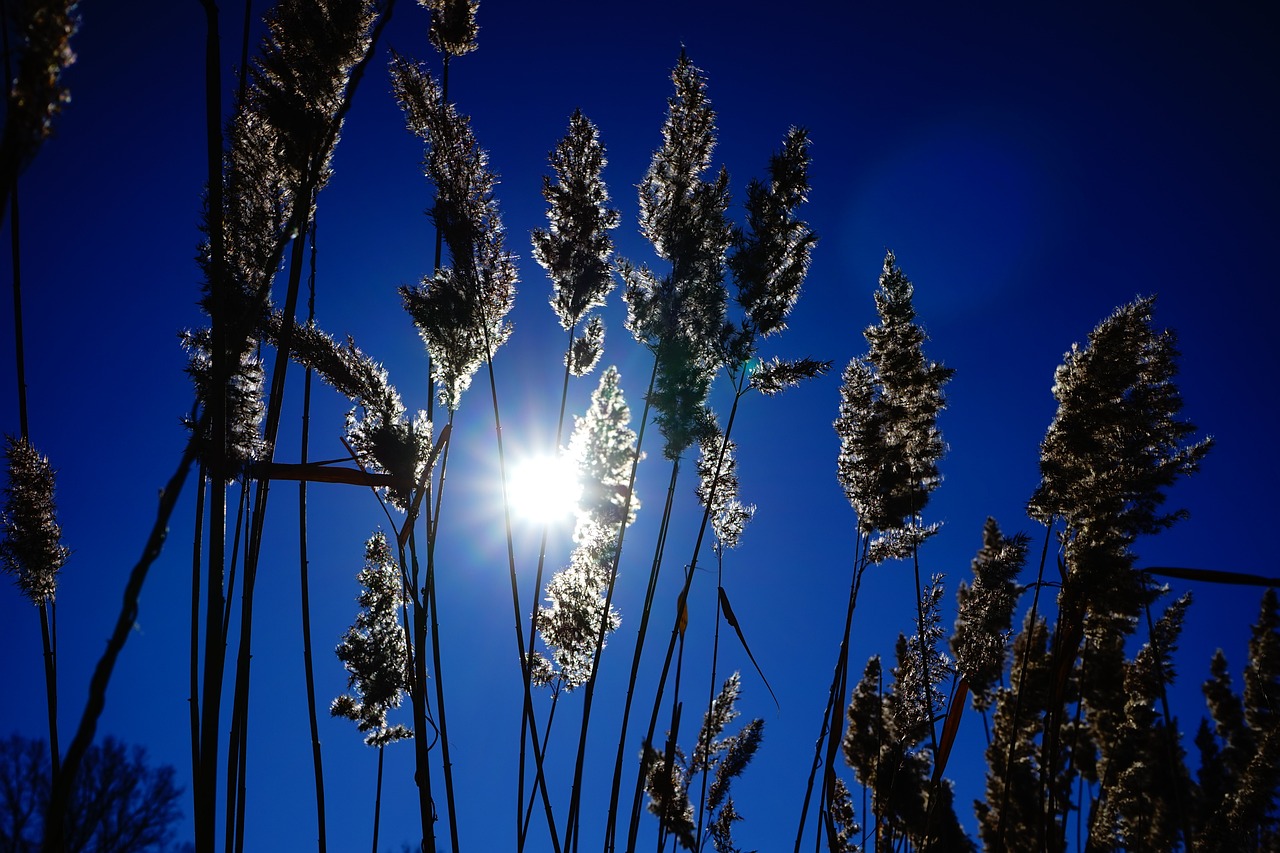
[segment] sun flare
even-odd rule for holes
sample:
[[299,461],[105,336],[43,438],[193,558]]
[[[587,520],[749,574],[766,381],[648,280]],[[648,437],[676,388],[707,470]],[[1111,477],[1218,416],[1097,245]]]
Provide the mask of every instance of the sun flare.
[[582,492],[582,486],[576,464],[567,456],[560,454],[555,456],[545,455],[530,457],[517,464],[510,475],[508,495],[513,513],[516,517],[539,523],[550,523],[569,519],[575,510]]

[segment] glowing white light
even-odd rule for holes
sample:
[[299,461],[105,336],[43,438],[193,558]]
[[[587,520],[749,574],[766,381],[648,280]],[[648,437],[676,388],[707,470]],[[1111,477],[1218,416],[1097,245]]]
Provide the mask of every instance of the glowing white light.
[[567,519],[574,513],[583,490],[576,464],[568,457],[558,455],[532,457],[521,462],[512,470],[508,485],[508,495],[514,516],[538,523],[549,523]]

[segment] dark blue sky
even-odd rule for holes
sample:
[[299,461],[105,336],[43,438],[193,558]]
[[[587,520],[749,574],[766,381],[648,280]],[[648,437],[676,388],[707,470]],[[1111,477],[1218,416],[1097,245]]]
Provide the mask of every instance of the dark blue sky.
[[[1054,412],[1051,383],[1063,353],[1115,307],[1140,295],[1158,293],[1157,323],[1179,330],[1187,417],[1218,442],[1198,476],[1172,490],[1171,505],[1190,508],[1190,520],[1138,546],[1142,563],[1276,573],[1262,530],[1277,511],[1269,379],[1275,371],[1280,77],[1276,20],[1261,11],[1186,3],[1111,5],[683,2],[533,4],[485,0],[477,52],[454,63],[450,90],[503,179],[497,192],[522,277],[511,340],[495,360],[507,446],[514,454],[544,450],[554,429],[562,344],[542,270],[529,258],[528,231],[546,221],[539,189],[547,155],[577,107],[598,125],[611,161],[604,175],[622,215],[618,253],[638,262],[653,258],[637,231],[635,189],[656,146],[680,46],[707,75],[736,206],[791,124],[808,127],[813,140],[812,199],[804,213],[822,239],[790,327],[764,354],[835,360],[834,374],[774,399],[749,398],[736,425],[743,498],[759,511],[726,566],[726,584],[756,656],[782,701],[778,712],[737,645],[723,646],[721,669],[743,669],[743,715],[766,718],[764,746],[736,790],[740,844],[771,851],[791,842],[837,645],[852,557],[854,516],[834,479],[839,368],[866,349],[860,331],[875,319],[871,296],[886,248],[913,280],[930,356],[957,370],[940,424],[949,446],[942,485],[925,516],[945,526],[923,551],[923,569],[947,573],[946,623],[989,514],[1006,530],[1044,536],[1023,511],[1037,480],[1037,447]],[[70,559],[58,594],[61,724],[67,742],[163,483],[179,458],[192,397],[176,332],[199,325],[198,221],[203,180],[203,13],[197,0],[85,5],[66,112],[21,184],[24,300],[32,439],[60,471],[58,498]],[[422,348],[394,289],[430,270],[432,244],[419,141],[405,130],[384,71],[386,48],[433,62],[423,10],[402,0],[346,125],[319,208],[318,323],[385,362],[411,409],[426,405]],[[520,696],[489,407],[477,386],[460,408],[441,543],[442,637],[464,844],[472,850],[508,849]],[[274,504],[256,607],[248,849],[302,848],[315,833],[298,623],[295,504],[290,488]],[[192,513],[190,483],[113,683],[101,730],[144,745],[189,783],[186,680]],[[363,542],[384,519],[367,493],[320,485],[311,489],[315,643],[321,703],[343,690],[346,677],[330,650],[353,617]],[[617,601],[624,623],[605,654],[587,785],[607,785],[620,700],[668,469],[652,443],[637,487],[645,507],[628,535]],[[1182,645],[1175,702],[1188,748],[1203,707],[1198,687],[1218,646],[1239,672],[1258,591],[1197,585]],[[333,850],[367,843],[376,757],[346,721],[322,719]],[[15,589],[0,590],[0,639],[11,700],[0,705],[0,733],[45,730],[37,618]],[[905,565],[869,571],[854,628],[854,667],[912,628],[914,583]],[[394,850],[416,832],[410,747],[389,748],[382,839]],[[697,523],[691,476],[683,477],[657,608],[662,637]],[[650,359],[621,326],[626,311],[616,291],[608,304],[605,364],[617,364],[637,416]],[[952,763],[962,820],[972,829],[969,801],[981,791],[982,720],[968,714]],[[711,576],[693,588],[688,677],[703,682],[715,592]],[[344,400],[324,390],[313,411],[313,459],[339,456]],[[0,375],[0,430],[18,432],[12,349]],[[527,599],[538,532],[525,525],[515,543]],[[238,56],[238,12],[223,12],[227,70]],[[603,808],[587,804],[583,841],[594,843]],[[572,386],[570,411],[583,410],[595,377]],[[278,456],[296,459],[296,415]],[[562,724],[578,714],[579,697],[561,700]],[[0,299],[0,329],[12,329],[12,306]],[[552,564],[569,553],[564,534],[554,539]],[[553,749],[572,750],[569,725]],[[286,405],[297,414],[300,380]]]

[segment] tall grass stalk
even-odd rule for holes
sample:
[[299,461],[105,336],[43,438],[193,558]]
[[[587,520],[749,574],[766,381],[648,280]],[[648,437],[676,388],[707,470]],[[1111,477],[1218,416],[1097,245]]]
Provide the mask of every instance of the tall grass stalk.
[[[24,4],[17,12],[13,21],[21,27],[18,75],[11,65],[15,45],[11,43],[7,8],[0,15],[0,38],[2,42],[6,111],[0,150],[0,218],[9,211],[17,404],[20,436],[27,449],[31,448],[27,392],[22,295],[21,234],[19,174],[51,132],[52,119],[68,96],[60,84],[60,71],[74,59],[66,43],[76,27],[72,4]],[[56,780],[60,772],[61,758],[58,731],[56,604],[50,596],[33,596],[40,624],[52,777]],[[51,52],[43,56],[40,48]]]
[[855,538],[854,568],[852,573],[844,626],[821,725],[815,744],[814,755],[803,798],[794,849],[798,853],[802,841],[817,770],[821,767],[825,767],[819,801],[820,816],[828,813],[828,796],[834,785],[834,764],[836,752],[843,730],[843,698],[847,691],[847,673],[849,654],[849,640],[863,573],[867,567],[865,556],[869,537],[859,526]]
[[[585,766],[586,747],[596,684],[601,662],[607,628],[607,620],[602,620],[595,642],[591,672],[585,687],[582,718],[578,741],[564,850],[576,850],[582,778]],[[655,359],[647,389],[636,444],[636,451],[629,476],[627,495],[619,527],[616,549],[605,594],[604,611],[607,615],[612,604],[624,542],[632,505],[639,462],[643,454],[643,444],[658,367]],[[604,849],[613,850],[621,776],[625,745],[625,733],[641,646],[638,638],[623,713],[622,730],[616,755],[605,829]],[[646,603],[641,612],[641,632],[647,623],[651,597],[646,593]],[[676,471],[672,470],[672,482],[667,495],[667,507],[671,502]],[[650,588],[654,580],[651,575]]]
[[[609,261],[614,247],[608,232],[619,224],[619,212],[608,207],[609,197],[601,172],[608,161],[596,127],[576,109],[569,121],[568,131],[547,156],[555,177],[544,176],[542,194],[547,203],[547,229],[535,229],[531,235],[534,259],[545,269],[552,283],[550,304],[562,328],[567,332],[560,403],[552,453],[559,454],[563,437],[569,377],[586,375],[597,365],[603,350],[603,323],[597,315],[589,320],[580,338],[577,330],[592,310],[602,305],[616,283]],[[530,630],[524,660],[532,662],[538,625],[548,529],[544,523],[540,542],[530,612]],[[544,769],[535,734],[528,728],[534,717],[530,698],[522,715],[517,794],[517,822],[523,797],[526,737],[532,737],[537,767],[535,784],[541,784]],[[531,697],[532,668],[526,665],[523,671],[526,697]],[[521,824],[517,831],[518,849],[523,850],[526,830]],[[541,751],[545,752],[550,720]],[[553,845],[558,834],[552,829]]]
[[[211,431],[211,452],[204,461],[209,475],[209,554],[205,597],[206,605],[203,680],[203,690],[191,694],[200,697],[198,731],[193,731],[193,812],[197,853],[213,853],[216,834],[214,824],[221,697],[225,656],[224,592],[226,493],[226,411],[224,394],[210,393],[205,408]],[[214,304],[211,316],[210,370],[212,388],[224,388],[228,377],[226,332],[229,280],[225,242],[221,67],[218,5],[212,0],[202,0],[206,20],[205,65],[206,184],[207,188],[206,228],[209,247],[208,272]],[[192,683],[196,683],[197,643],[193,638]],[[202,526],[197,523],[193,549],[199,551]]]
[[[720,596],[718,594],[715,608],[709,691],[706,714],[710,715],[715,703],[721,620],[723,615]],[[698,816],[695,837],[701,843],[703,836],[703,827],[704,813],[707,800],[708,774],[703,773],[697,807]],[[723,550],[717,548],[716,554],[717,562],[717,588],[723,590]],[[705,753],[709,753],[711,748],[711,739],[708,731],[700,740],[701,749]]]
[[[1011,787],[1007,782],[1011,777],[1014,750],[1016,743],[1011,741],[1005,757],[1002,777],[1005,781],[997,822],[997,845],[1003,847],[1008,829],[1005,819],[1009,809],[1009,799]],[[1028,630],[1034,631],[1038,614],[1040,593],[1044,583],[1044,572],[1053,527],[1046,527],[1045,537],[1035,583],[1031,606],[1025,623],[1032,627]],[[1024,702],[1024,692],[1027,682],[1027,673],[1031,655],[1023,654],[1015,697],[1012,730],[1017,732]]]
[[198,466],[195,515],[192,550],[192,575],[190,620],[189,705],[191,747],[191,764],[193,779],[200,779],[200,692],[199,688],[200,660],[200,615],[202,568],[204,552],[204,514],[207,489],[212,488],[205,465],[202,461]]
[[[254,594],[271,483],[270,476],[264,474],[258,478],[252,510],[241,591],[238,649],[233,692],[232,735],[228,756],[228,824],[230,829],[232,810],[235,814],[234,832],[228,834],[229,849],[233,838],[235,853],[242,852],[246,803],[247,743]],[[267,398],[265,423],[263,436],[268,462],[273,458],[278,435],[290,358],[290,349],[305,258],[306,241],[304,236],[309,230],[309,214],[304,214],[292,246],[284,307],[282,313],[283,325],[278,339],[270,393]],[[307,211],[313,210],[315,178],[305,175],[299,194]],[[238,788],[233,797],[232,785]]]
[[[646,637],[673,508],[675,489],[679,477],[680,461],[672,460],[671,472],[662,516],[660,520],[651,567],[642,608],[626,693],[615,761],[605,845],[605,850],[612,850],[616,835],[616,824],[618,801],[626,752],[628,727],[631,708],[635,695],[635,688]],[[579,803],[581,780],[575,765],[574,804]],[[585,737],[579,744],[579,765],[585,761]],[[576,820],[576,808],[571,807],[571,819]],[[566,841],[566,850],[571,849]]]
[[[299,554],[301,621],[305,688],[305,696],[311,740],[317,814],[317,848],[320,853],[325,853],[327,845],[322,755],[318,729],[311,636],[307,494],[308,483],[303,479],[299,484]],[[308,464],[311,400],[313,369],[307,366],[304,375],[303,400],[299,458],[302,465]],[[315,305],[317,248],[316,243],[317,223],[313,216],[310,231],[310,266],[308,286],[308,326],[315,323]],[[381,788],[382,750],[379,746],[379,793]],[[375,816],[374,845],[376,851],[377,820]]]
[[[665,765],[669,773],[678,733],[679,679],[683,656],[683,637],[687,621],[687,607],[688,597],[697,567],[698,557],[715,501],[716,490],[721,487],[721,478],[726,452],[740,402],[748,389],[744,370],[738,373],[733,401],[724,431],[711,486],[680,592],[677,598],[676,613],[661,673],[654,692],[653,707],[643,744],[647,747],[652,745],[671,662],[678,643],[681,653],[677,662],[676,684],[673,690],[671,727],[664,752]],[[633,851],[638,830],[646,769],[642,761],[638,767],[629,823],[627,849]]]
[[[522,669],[522,675],[525,682],[524,690],[531,700],[522,707],[521,736],[517,768],[517,851],[523,851],[527,833],[528,819],[521,817],[525,799],[524,792],[524,781],[526,770],[526,742],[530,735],[530,724],[534,721],[532,701],[532,673],[528,663],[534,653],[535,642],[546,552],[549,536],[549,522],[544,522],[540,538],[530,610],[528,642],[522,653],[526,664]],[[569,341],[566,350],[560,402],[552,453],[558,453],[562,442],[570,373],[570,356],[574,334],[573,327],[568,331]],[[555,705],[559,695],[558,691],[554,694],[541,749],[534,745],[537,753],[534,786],[544,777],[543,759],[550,734]]]
[[117,660],[135,624],[140,596],[150,567],[159,556],[168,533],[168,524],[196,455],[196,441],[192,439],[161,493],[156,517],[141,555],[131,571],[125,590],[121,610],[102,656],[95,667],[90,683],[86,704],[74,736],[63,759],[61,771],[53,785],[45,821],[46,832],[43,849],[47,853],[63,853],[63,835],[68,809],[71,805],[72,789],[81,763],[95,736],[99,719],[105,707],[107,688]]

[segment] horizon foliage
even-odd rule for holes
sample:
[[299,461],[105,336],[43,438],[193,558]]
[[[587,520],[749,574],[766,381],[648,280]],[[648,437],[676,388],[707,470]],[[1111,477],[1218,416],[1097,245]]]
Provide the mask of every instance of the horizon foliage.
[[[941,524],[925,518],[948,448],[937,422],[954,370],[929,357],[911,282],[888,250],[873,298],[878,321],[863,331],[867,352],[848,361],[833,411],[840,447],[835,476],[856,516],[847,613],[796,836],[797,852],[808,828],[828,850],[1067,850],[1076,836],[1087,850],[1280,850],[1280,600],[1265,590],[1237,688],[1222,649],[1208,661],[1194,767],[1167,696],[1191,593],[1154,608],[1172,590],[1138,565],[1134,544],[1186,517],[1164,506],[1172,484],[1196,471],[1212,446],[1182,414],[1176,335],[1155,325],[1153,295],[1119,307],[1065,354],[1052,386],[1058,408],[1040,447],[1039,483],[1027,501],[1027,517],[1045,527],[1044,553],[1030,578],[1030,537],[987,518],[969,578],[953,585],[930,565],[929,544]],[[210,176],[203,201],[200,310],[209,325],[182,333],[194,395],[187,448],[164,497],[64,765],[59,769],[54,664],[46,625],[52,764],[22,795],[48,811],[45,850],[75,849],[60,833],[111,740],[92,746],[113,664],[134,624],[139,597],[190,468],[199,469],[191,602],[191,790],[199,852],[246,847],[251,658],[281,651],[253,646],[253,602],[272,483],[299,479],[304,601],[306,594],[306,483],[325,481],[370,488],[389,529],[366,540],[357,618],[336,649],[352,692],[332,701],[330,713],[351,719],[380,754],[372,846],[378,845],[384,746],[413,738],[415,785],[423,850],[460,849],[498,830],[460,825],[456,799],[496,796],[455,787],[441,647],[451,642],[436,579],[458,568],[436,557],[439,537],[453,537],[445,486],[476,476],[468,458],[448,463],[455,416],[482,367],[492,401],[501,494],[508,486],[495,355],[508,340],[519,272],[498,210],[498,177],[468,118],[448,97],[452,62],[477,49],[476,0],[419,0],[433,14],[428,40],[440,55],[440,74],[393,52],[385,81],[423,146],[436,256],[418,282],[397,292],[425,347],[427,393],[442,409],[410,412],[380,361],[298,315],[303,264],[310,247],[314,288],[317,206],[355,89],[364,81],[391,7],[364,0],[282,0],[243,78],[226,126],[210,92]],[[744,701],[739,673],[719,679],[722,622],[760,671],[746,640],[774,626],[743,626],[730,608],[725,559],[750,560],[748,528],[757,506],[740,501],[735,418],[751,389],[767,397],[827,372],[830,361],[760,357],[761,343],[784,330],[801,293],[818,236],[799,213],[810,192],[808,132],[792,127],[761,178],[747,183],[741,225],[732,219],[729,172],[715,167],[716,123],[705,74],[681,50],[659,145],[638,185],[638,223],[662,268],[615,258],[610,231],[620,224],[601,174],[607,159],[598,128],[575,110],[542,185],[549,224],[532,233],[533,259],[549,276],[552,313],[567,337],[557,453],[575,466],[581,484],[569,561],[543,583],[544,533],[532,597],[518,590],[510,509],[503,505],[518,660],[524,691],[513,827],[518,851],[542,838],[555,851],[635,849],[641,815],[651,813],[658,849],[736,851],[753,824],[782,820],[790,805],[746,816],[729,791],[763,745],[763,717],[727,734]],[[54,471],[25,433],[7,438],[1,559],[24,596],[46,608],[70,554],[54,512]],[[71,60],[67,4],[35,3],[4,129],[4,195],[67,99],[58,75]],[[313,373],[352,405],[340,429],[340,462],[276,459],[290,361]],[[648,424],[659,429],[671,477],[643,605],[614,598],[627,531],[640,508],[634,488]],[[567,384],[606,363],[601,309],[620,280],[633,340],[654,358],[636,429],[617,367],[608,366],[562,447]],[[915,575],[915,600],[889,661],[872,654],[856,677],[849,640],[865,572],[906,571]],[[586,767],[586,741],[614,721],[590,718],[597,676],[637,629],[615,764]],[[698,526],[677,594],[659,579],[681,463],[696,444]],[[960,727],[978,715],[986,733],[984,798],[973,803],[978,838],[965,835],[948,760]],[[707,530],[716,562],[716,618],[690,618],[689,600]],[[652,688],[637,681],[650,615],[673,620],[661,678]],[[604,840],[582,836],[582,787],[605,785],[613,770]],[[320,849],[326,850],[323,774],[311,682],[309,622],[304,622]],[[582,697],[578,740],[550,738],[556,707],[565,696]],[[708,401],[723,368],[733,403],[724,425]],[[652,708],[646,734],[627,733],[633,701]],[[710,638],[710,660],[686,658],[686,635]],[[942,601],[954,587],[959,608],[950,634],[942,623]],[[710,690],[694,699],[687,686],[706,664]],[[386,720],[408,695],[412,726]],[[1220,573],[1184,568],[1182,577],[1220,582]],[[238,637],[229,633],[239,567]],[[573,768],[571,791],[554,785]]]

